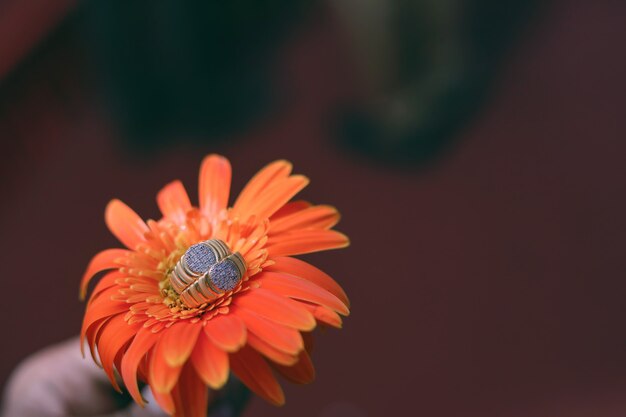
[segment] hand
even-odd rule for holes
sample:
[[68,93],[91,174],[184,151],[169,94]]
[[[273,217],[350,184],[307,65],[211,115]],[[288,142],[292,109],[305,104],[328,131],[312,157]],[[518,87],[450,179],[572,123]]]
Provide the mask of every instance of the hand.
[[[167,416],[153,399],[148,386],[142,392],[148,403],[144,409],[131,401],[127,395],[121,395],[113,390],[103,371],[94,364],[91,358],[83,358],[80,353],[78,337],[53,346],[49,347],[31,356],[19,365],[9,380],[5,391],[2,417],[78,417],[82,416],[101,417],[163,417]],[[231,379],[224,390],[213,394],[211,400],[210,417],[235,417],[241,412],[248,398],[249,394],[237,380]]]

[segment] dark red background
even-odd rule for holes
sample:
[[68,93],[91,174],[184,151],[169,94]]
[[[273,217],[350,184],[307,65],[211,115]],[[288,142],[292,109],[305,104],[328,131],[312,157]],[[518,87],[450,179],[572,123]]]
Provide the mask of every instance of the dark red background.
[[255,400],[247,416],[359,417],[370,416],[626,416],[625,256],[626,54],[626,3],[619,1],[560,1],[543,11],[511,54],[485,108],[438,163],[420,172],[380,165],[334,146],[320,123],[328,106],[342,95],[347,73],[334,65],[334,35],[315,25],[284,52],[284,66],[295,69],[300,104],[249,133],[216,146],[182,144],[145,156],[124,146],[90,89],[76,80],[78,59],[71,44],[56,46],[14,70],[0,92],[0,135],[4,152],[1,188],[4,197],[0,209],[2,292],[0,380],[4,382],[17,362],[37,349],[78,333],[84,306],[77,299],[79,278],[92,253],[117,244],[103,225],[103,209],[109,198],[120,197],[145,217],[157,217],[154,193],[167,182],[179,177],[195,196],[197,168],[204,153],[219,152],[232,159],[236,192],[259,167],[276,158],[288,158],[313,181],[303,196],[315,202],[335,204],[344,215],[339,227],[353,239],[350,249],[309,257],[343,284],[354,303],[343,331],[320,334],[314,356],[318,372],[317,382],[306,388],[286,385],[287,405],[280,410]]

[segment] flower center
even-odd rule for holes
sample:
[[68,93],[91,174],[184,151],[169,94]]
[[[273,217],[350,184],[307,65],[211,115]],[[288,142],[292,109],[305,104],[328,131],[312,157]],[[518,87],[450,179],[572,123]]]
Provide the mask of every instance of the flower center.
[[237,288],[241,282],[246,271],[246,262],[238,252],[232,253],[227,245],[219,239],[210,239],[189,247],[170,272],[168,276],[170,288],[174,292],[173,296],[181,301],[183,307],[192,308],[202,308],[220,298],[225,294]]

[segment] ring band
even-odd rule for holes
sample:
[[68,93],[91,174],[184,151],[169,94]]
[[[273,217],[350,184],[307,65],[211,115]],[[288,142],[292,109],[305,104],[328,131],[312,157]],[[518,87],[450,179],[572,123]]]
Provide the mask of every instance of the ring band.
[[212,265],[229,255],[230,251],[223,241],[216,239],[211,239],[191,246],[180,259],[174,268],[170,277],[170,282],[175,292],[180,294],[200,277],[205,274]]
[[171,272],[169,278],[172,289],[177,293],[185,306],[193,308],[212,301],[221,295],[236,288],[242,280],[247,268],[244,258],[239,252],[231,253],[227,245],[219,239],[211,239],[191,246],[177,263]]

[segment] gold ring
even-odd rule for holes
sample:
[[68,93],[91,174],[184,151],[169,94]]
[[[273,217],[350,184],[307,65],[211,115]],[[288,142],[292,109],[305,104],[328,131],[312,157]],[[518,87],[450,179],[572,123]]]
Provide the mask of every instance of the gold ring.
[[236,288],[242,280],[247,268],[244,258],[239,252],[231,253],[227,245],[219,239],[211,239],[191,246],[181,258],[171,272],[169,278],[172,289],[177,293],[185,306],[193,308],[212,301],[221,295]]

